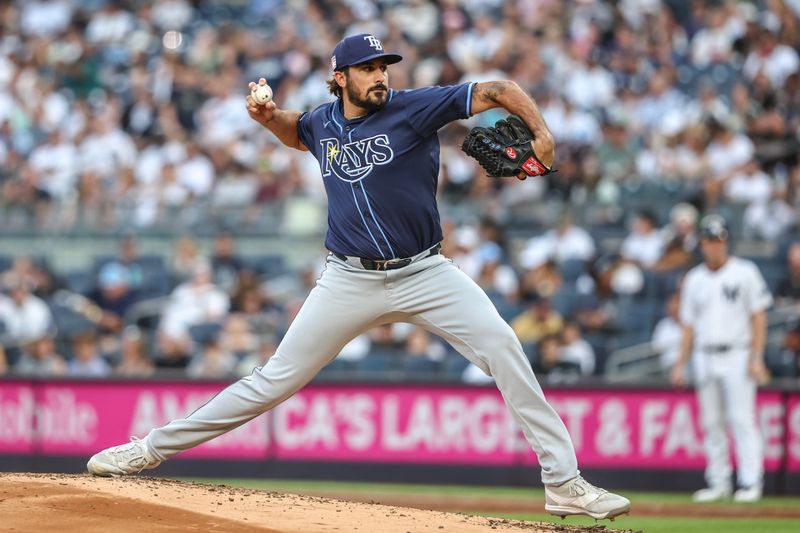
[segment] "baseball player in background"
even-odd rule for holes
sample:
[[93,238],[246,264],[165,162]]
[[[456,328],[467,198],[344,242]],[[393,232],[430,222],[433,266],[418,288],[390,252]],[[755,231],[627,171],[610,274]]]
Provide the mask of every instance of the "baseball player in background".
[[739,488],[734,495],[734,501],[753,502],[761,499],[763,479],[763,452],[755,414],[757,386],[766,382],[769,377],[764,361],[766,334],[766,311],[772,302],[772,297],[762,275],[754,263],[728,254],[728,231],[726,222],[720,215],[709,215],[700,222],[700,246],[705,261],[688,272],[681,288],[680,318],[682,326],[682,339],[679,358],[672,371],[671,378],[676,387],[686,386],[686,363],[692,360],[707,459],[705,476],[708,486],[694,493],[693,499],[698,502],[716,501],[731,496],[733,486],[726,425],[731,428],[734,437]]
[[378,325],[397,321],[414,323],[446,339],[466,358],[494,378],[507,405],[539,459],[546,496],[546,511],[556,515],[584,514],[601,520],[629,512],[629,500],[591,485],[580,476],[574,449],[564,423],[546,400],[516,336],[478,285],[439,252],[442,235],[436,197],[439,162],[438,129],[449,123],[499,106],[521,118],[534,135],[533,148],[549,170],[555,156],[553,138],[534,101],[510,80],[398,91],[389,88],[388,66],[402,60],[400,55],[385,53],[379,39],[364,33],[340,40],[332,55],[333,77],[327,84],[337,99],[306,113],[278,109],[272,100],[260,106],[251,96],[246,97],[249,115],[289,147],[311,151],[318,161],[328,197],[327,261],[325,269],[274,354],[263,367],[230,386],[187,417],[152,430],[145,438],[101,451],[88,461],[88,471],[101,476],[129,474],[152,468],[175,455],[236,428],[286,400],[327,365],[352,338]]

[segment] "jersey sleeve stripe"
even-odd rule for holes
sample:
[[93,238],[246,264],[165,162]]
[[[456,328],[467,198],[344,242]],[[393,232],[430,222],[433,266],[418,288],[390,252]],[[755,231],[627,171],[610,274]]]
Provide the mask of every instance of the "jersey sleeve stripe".
[[469,85],[467,93],[466,102],[466,111],[467,117],[471,117],[472,116],[471,107],[472,93],[473,89],[477,82],[474,82]]

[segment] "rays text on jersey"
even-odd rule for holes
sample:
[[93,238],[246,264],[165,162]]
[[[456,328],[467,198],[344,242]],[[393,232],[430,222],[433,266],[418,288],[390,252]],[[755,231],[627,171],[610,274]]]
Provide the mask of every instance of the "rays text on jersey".
[[349,142],[341,146],[338,138],[328,138],[320,140],[323,157],[321,164],[322,176],[327,177],[333,174],[338,178],[344,181],[351,182],[358,181],[366,177],[371,172],[375,165],[383,165],[389,163],[394,157],[387,134],[380,134],[368,138]]

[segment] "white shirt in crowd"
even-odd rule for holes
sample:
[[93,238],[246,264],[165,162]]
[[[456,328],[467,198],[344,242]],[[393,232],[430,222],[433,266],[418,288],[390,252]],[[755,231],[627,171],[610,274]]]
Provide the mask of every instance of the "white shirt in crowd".
[[44,301],[33,295],[27,295],[20,307],[10,298],[0,294],[0,320],[5,326],[6,334],[14,341],[22,344],[39,339],[45,334],[53,322],[53,318],[50,309]]
[[761,171],[757,171],[751,174],[738,173],[731,178],[725,185],[725,194],[731,201],[742,204],[765,203],[769,201],[772,195],[773,186],[769,175]]
[[62,199],[72,192],[77,181],[79,156],[77,148],[73,143],[61,142],[57,144],[46,143],[34,149],[29,158],[29,164],[40,174],[42,188],[55,198]]
[[790,46],[779,44],[772,50],[770,54],[765,56],[757,49],[750,52],[747,57],[743,66],[743,72],[748,79],[752,80],[762,71],[769,79],[773,88],[778,88],[782,86],[786,78],[791,74],[800,70],[800,60],[796,51]]
[[581,338],[574,341],[561,347],[561,361],[579,365],[580,369],[582,375],[590,375],[594,372],[595,366],[595,354],[593,348],[586,340]]
[[714,179],[720,179],[725,177],[729,173],[753,158],[755,152],[755,148],[751,140],[745,135],[737,134],[726,144],[721,143],[713,140],[706,149],[706,160],[708,165],[712,172]]
[[550,230],[541,236],[530,239],[520,256],[520,263],[525,269],[535,268],[550,259],[560,262],[568,260],[589,260],[595,253],[595,244],[587,231],[577,226],[571,226],[561,233],[556,229]]
[[188,333],[188,329],[192,326],[215,321],[220,319],[227,313],[230,304],[228,296],[225,292],[214,285],[210,284],[198,286],[189,281],[178,286],[170,296],[169,301],[164,311],[160,328],[167,334],[174,337],[182,337]]
[[621,254],[624,258],[639,262],[642,266],[650,267],[659,260],[663,253],[665,243],[660,231],[654,229],[647,233],[643,233],[631,232],[623,241],[621,248]]
[[660,367],[664,370],[670,370],[678,360],[682,335],[682,329],[680,323],[671,316],[666,316],[659,321],[655,327],[651,341],[653,347],[659,354],[659,361]]

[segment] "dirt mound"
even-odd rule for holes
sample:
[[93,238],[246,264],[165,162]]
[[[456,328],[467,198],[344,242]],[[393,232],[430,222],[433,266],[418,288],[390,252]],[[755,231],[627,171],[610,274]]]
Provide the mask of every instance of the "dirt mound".
[[596,533],[607,531],[604,526],[582,527],[489,518],[368,503],[349,502],[327,498],[296,495],[143,477],[111,478],[94,478],[87,475],[27,474],[0,474],[0,530],[21,533],[58,530],[59,533],[115,531],[119,533],[146,531],[154,533],[184,531],[287,533],[419,533],[436,532],[455,533],[490,532]]

